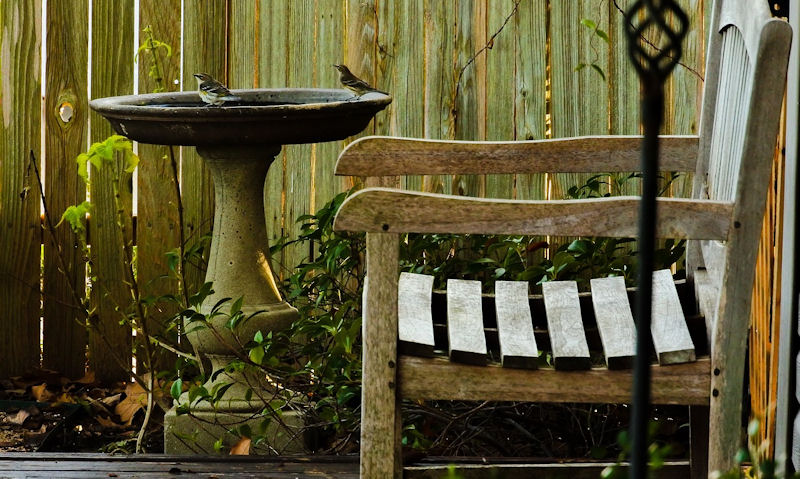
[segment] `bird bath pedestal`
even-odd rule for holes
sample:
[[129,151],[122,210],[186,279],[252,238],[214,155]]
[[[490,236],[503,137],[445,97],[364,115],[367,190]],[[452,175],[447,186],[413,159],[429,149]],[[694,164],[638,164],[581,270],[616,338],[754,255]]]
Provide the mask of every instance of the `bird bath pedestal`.
[[[211,328],[192,328],[195,323],[187,324],[187,336],[198,352],[210,360],[213,372],[222,369],[235,358],[237,341],[247,344],[259,330],[263,335],[288,328],[297,317],[297,311],[280,297],[270,266],[263,195],[268,168],[284,144],[311,143],[344,139],[363,130],[375,114],[392,102],[388,95],[372,93],[356,98],[347,90],[303,89],[260,89],[234,91],[241,101],[214,108],[202,104],[197,93],[163,93],[106,98],[90,101],[91,107],[106,118],[117,132],[135,141],[157,144],[194,146],[211,171],[215,189],[215,218],[206,281],[213,283],[213,293],[204,300],[200,311],[206,315],[223,298],[243,298],[241,312],[253,316],[232,332],[224,326],[229,318],[222,316],[210,320]],[[213,452],[213,443],[229,429],[248,423],[257,431],[265,404],[259,397],[271,398],[272,393],[264,375],[245,375],[225,372],[205,385],[209,391],[219,382],[234,383],[216,407],[205,401],[192,405],[192,415],[177,415],[174,407],[165,418],[165,453]],[[267,431],[269,449],[300,452],[303,437],[274,426]],[[281,418],[284,424],[302,428],[302,416],[284,413]],[[248,389],[258,390],[250,396]],[[228,305],[220,311],[230,311]],[[184,395],[180,403],[188,402]]]

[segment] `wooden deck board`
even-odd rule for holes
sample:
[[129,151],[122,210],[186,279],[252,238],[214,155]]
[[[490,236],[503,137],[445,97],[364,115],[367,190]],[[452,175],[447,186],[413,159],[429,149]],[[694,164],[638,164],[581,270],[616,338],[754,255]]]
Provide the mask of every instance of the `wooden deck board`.
[[[2,453],[0,457],[0,478],[89,478],[96,477],[135,478],[195,477],[227,479],[236,478],[332,478],[349,479],[358,477],[358,458],[354,456],[305,456],[301,457],[259,456],[182,456],[153,454],[116,456],[94,453]],[[538,477],[579,479],[599,477],[600,471],[611,463],[572,461],[545,464],[525,458],[445,458],[429,457],[418,463],[404,466],[404,477],[415,479],[439,478],[445,476],[450,465],[454,465],[457,473],[466,479],[489,477],[521,478]],[[688,463],[684,461],[670,461],[654,476],[659,479],[684,478],[688,472]]]

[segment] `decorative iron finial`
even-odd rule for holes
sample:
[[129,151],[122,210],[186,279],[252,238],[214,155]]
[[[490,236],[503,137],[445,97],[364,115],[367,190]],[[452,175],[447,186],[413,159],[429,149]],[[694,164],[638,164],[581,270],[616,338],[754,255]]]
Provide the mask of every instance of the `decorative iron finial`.
[[[678,63],[682,55],[682,42],[686,35],[689,25],[689,18],[674,0],[637,0],[625,14],[626,32],[628,39],[628,49],[629,55],[639,75],[645,81],[658,79],[663,83],[669,74]],[[646,46],[642,40],[647,35],[654,36],[658,35],[666,38],[666,43],[655,48]],[[669,23],[674,23],[677,28],[673,28]],[[669,22],[669,16],[673,21]]]

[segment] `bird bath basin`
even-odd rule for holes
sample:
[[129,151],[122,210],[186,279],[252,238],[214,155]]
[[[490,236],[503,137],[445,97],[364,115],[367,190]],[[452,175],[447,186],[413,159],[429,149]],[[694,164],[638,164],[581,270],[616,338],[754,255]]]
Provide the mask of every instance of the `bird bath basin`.
[[[363,130],[374,116],[391,102],[391,96],[371,92],[356,99],[348,90],[316,89],[255,89],[232,91],[241,100],[216,107],[203,104],[196,92],[162,93],[104,98],[91,101],[90,106],[109,121],[116,132],[136,141],[155,144],[194,146],[209,167],[215,187],[215,216],[206,282],[212,282],[214,292],[204,300],[200,311],[207,314],[218,301],[224,298],[243,298],[241,311],[246,315],[258,313],[236,329],[236,336],[224,327],[227,317],[210,319],[211,328],[193,330],[187,324],[187,336],[199,352],[210,359],[214,371],[221,369],[235,357],[232,345],[249,342],[259,329],[266,338],[268,332],[288,328],[297,317],[297,311],[282,299],[276,287],[270,266],[263,195],[267,170],[284,144],[312,143],[344,139]],[[240,416],[260,411],[264,406],[253,393],[251,401],[245,400],[245,392],[253,386],[252,378],[238,377],[222,374],[216,379],[235,382],[217,408],[208,405],[208,412],[219,421],[220,413],[229,412]],[[170,448],[171,441],[165,437],[167,452],[189,452],[178,448]],[[166,419],[165,436],[172,420],[179,420],[175,415]],[[205,385],[210,392],[213,386],[211,382]]]

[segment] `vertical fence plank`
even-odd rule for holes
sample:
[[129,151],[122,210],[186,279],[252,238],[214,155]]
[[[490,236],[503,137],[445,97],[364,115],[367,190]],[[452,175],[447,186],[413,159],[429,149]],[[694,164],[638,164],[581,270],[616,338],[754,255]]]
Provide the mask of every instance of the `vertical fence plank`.
[[[385,120],[376,133],[385,135],[423,138],[425,130],[425,118],[420,116],[424,106],[424,83],[425,79],[424,60],[424,0],[409,0],[402,2],[380,2],[378,37],[379,46],[378,59],[378,81],[380,88],[392,94],[393,101],[387,109],[378,115]],[[403,179],[403,188],[411,190],[422,190],[422,176],[410,176]]]
[[0,126],[0,211],[2,215],[2,229],[0,235],[0,368],[0,377],[18,374],[39,364],[39,285],[41,233],[39,215],[39,190],[33,171],[28,169],[31,150],[39,159],[40,145],[40,120],[41,98],[40,93],[41,3],[33,1],[15,2],[0,2],[0,23],[2,30],[0,41],[0,111],[3,120]]
[[[628,57],[628,41],[626,35],[626,27],[623,14],[635,2],[632,0],[619,0],[609,5],[609,35],[610,41],[609,52],[608,92],[611,106],[610,110],[609,134],[620,135],[640,134],[639,117],[640,94],[639,79]],[[615,190],[615,194],[625,194],[636,195],[640,194],[641,181],[637,178],[628,180],[618,185],[619,189]],[[618,172],[621,176],[625,172]]]
[[[224,83],[228,82],[226,65],[227,53],[227,2],[219,1],[202,2],[186,1],[184,7],[183,90],[188,91],[197,90],[197,83],[193,73],[205,72]],[[187,242],[189,246],[196,244],[205,235],[209,234],[212,227],[214,211],[214,192],[212,180],[209,171],[193,147],[182,148],[181,178]],[[205,265],[187,265],[186,275],[188,288],[193,291],[204,282]]]
[[[547,42],[547,2],[523,2],[519,6],[519,12],[514,20],[516,27],[514,60],[516,73],[514,95],[515,107],[514,116],[516,140],[542,139],[546,137],[546,92],[547,70],[546,48]],[[517,199],[545,199],[546,189],[544,173],[533,175],[517,175],[516,195]]]
[[[598,134],[607,134],[609,118],[608,94],[606,83],[591,65],[575,71],[580,64],[595,65],[608,75],[608,45],[588,28],[580,23],[582,19],[593,20],[602,31],[608,31],[608,7],[593,0],[580,0],[572,2],[552,2],[550,20],[551,44],[551,108],[552,134],[553,138]],[[580,187],[592,175],[588,174],[560,174],[551,175],[551,185],[550,199],[564,199],[572,186]],[[552,237],[550,241],[552,252],[562,244],[568,243],[571,239]]]
[[[456,23],[456,1],[425,0],[425,33],[423,37],[425,41],[425,94],[424,115],[425,137],[435,139],[452,139],[455,135],[451,121],[451,112],[453,108],[451,88],[454,84],[452,61],[454,57],[454,27]],[[452,177],[445,175],[432,175],[423,178],[423,189],[428,192],[447,193],[451,192]]]
[[261,32],[259,26],[260,18],[256,17],[257,10],[260,6],[258,0],[230,0],[229,4],[230,12],[229,47],[230,51],[228,65],[228,88],[257,88],[256,78],[257,64],[258,59],[256,45]]
[[[171,155],[179,162],[180,147],[173,147],[139,144],[140,162],[138,172],[137,261],[138,279],[143,297],[157,297],[170,293],[177,293],[177,283],[170,275],[166,253],[180,245],[180,223],[177,209],[176,186],[171,163]],[[163,50],[157,51],[159,79],[149,76],[154,59],[150,52],[139,53],[139,93],[150,93],[160,87],[167,91],[179,91],[180,63],[181,59],[180,34],[181,0],[139,0],[140,22],[140,44],[144,44],[148,39],[142,31],[148,25],[152,30],[153,39],[167,43],[172,49],[172,55],[167,58]],[[154,304],[147,309],[150,315],[148,329],[151,335],[175,337],[175,332],[168,332],[168,320],[176,312],[174,306],[162,301]],[[176,356],[160,349],[153,367],[157,369],[169,367]]]
[[[469,2],[456,2],[456,15],[453,73],[454,82],[451,86],[452,119],[454,131],[454,139],[479,140],[485,135],[485,115],[486,53],[476,54],[486,43],[486,0],[474,0]],[[476,175],[455,175],[450,193],[480,197],[485,195],[485,177]]]
[[[287,55],[290,60],[288,67],[288,87],[307,87],[312,84],[314,75],[314,62],[317,51],[315,40],[316,19],[315,14],[315,0],[296,0],[289,3],[289,31]],[[286,151],[286,202],[284,226],[285,232],[290,239],[296,239],[300,231],[300,226],[296,222],[297,218],[308,213],[310,209],[311,185],[312,145],[288,145],[284,147]],[[309,257],[308,244],[298,244],[287,248],[284,258],[287,267],[292,268]]]
[[[344,41],[345,29],[343,12],[345,7],[345,0],[316,0],[315,6],[316,28],[316,44],[315,67],[313,86],[320,88],[339,88],[339,72],[331,65],[342,62],[342,46]],[[310,205],[309,213],[313,213],[341,191],[341,186],[334,179],[334,169],[338,154],[344,145],[342,141],[328,142],[313,145],[313,162]],[[379,114],[378,121],[383,120],[384,116]]]
[[[259,0],[259,15],[258,74],[258,86],[265,88],[278,88],[287,86],[289,60],[287,56],[288,46],[288,15],[290,0]],[[268,171],[265,189],[265,201],[267,232],[270,244],[274,244],[284,234],[286,174],[286,149],[284,147]],[[273,271],[277,274],[285,276],[287,265],[282,251],[279,255],[275,255],[272,259]]]
[[[86,199],[86,185],[77,174],[75,159],[86,148],[88,111],[87,97],[88,27],[88,0],[77,0],[73,2],[48,2],[46,15],[47,41],[45,101],[45,161],[46,165],[45,192],[51,221],[55,225],[67,206],[79,204]],[[82,251],[77,246],[76,239],[67,224],[56,229],[55,244],[49,233],[44,233],[43,292],[43,367],[59,371],[67,377],[78,378],[85,373],[86,359],[87,331],[81,324],[86,319],[78,312],[79,300],[85,296],[85,271]]]
[[[515,91],[515,39],[517,35],[515,17],[520,14],[514,0],[501,1],[488,1],[487,37],[500,32],[492,41],[492,48],[484,53],[487,55],[486,80],[486,140],[516,140],[514,115],[515,95],[510,93]],[[486,196],[493,198],[514,198],[514,175],[486,175]],[[529,45],[525,53],[538,47],[534,45]],[[513,11],[513,16],[505,23]]]
[[[378,37],[377,6],[376,0],[346,0],[345,11],[346,16],[345,33],[345,46],[344,59],[345,63],[354,73],[373,85],[377,85],[376,64],[376,41]],[[362,136],[375,134],[375,122],[371,121],[369,125],[360,133],[346,139],[344,143],[347,144]],[[339,188],[346,189],[360,184],[360,179],[352,177],[335,180],[341,183]]]
[[[120,325],[121,316],[130,302],[130,296],[125,283],[125,261],[121,245],[131,238],[123,238],[117,225],[115,200],[112,185],[114,175],[111,168],[107,167],[100,170],[93,168],[90,173],[92,180],[91,197],[94,208],[89,232],[92,251],[92,275],[98,279],[92,283],[93,304],[97,306],[97,314],[92,323],[97,327],[90,333],[90,364],[100,381],[128,380],[129,374],[131,339],[131,328],[127,325]],[[134,0],[92,0],[92,40],[91,91],[92,99],[133,93],[133,34]],[[99,114],[91,113],[91,141],[101,141],[113,133],[110,126]],[[130,212],[131,190],[129,185],[123,185],[119,193],[127,211]]]
[[[551,18],[552,132],[554,138],[582,135],[607,134],[609,111],[607,86],[597,71],[590,66],[574,71],[581,64],[595,64],[607,75],[609,71],[608,64],[608,45],[579,22],[583,19],[593,20],[603,31],[608,31],[608,12],[607,7],[593,0],[580,0],[573,2],[551,2]],[[579,174],[553,174],[551,199],[563,199],[569,187],[582,184],[588,176]]]
[[[704,68],[705,50],[705,31],[702,25],[702,8],[703,0],[679,0],[679,5],[690,18],[689,32],[683,42],[683,54],[681,60],[682,64],[677,66],[668,80],[667,89],[675,100],[669,103],[665,113],[669,129],[664,130],[671,134],[698,134],[698,129],[703,86],[702,73]],[[693,176],[691,173],[682,176],[673,181],[670,191],[673,197],[687,197],[691,195]],[[682,99],[692,99],[687,101]]]

